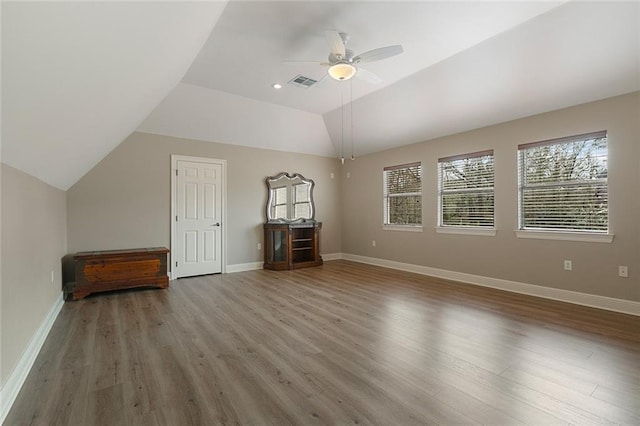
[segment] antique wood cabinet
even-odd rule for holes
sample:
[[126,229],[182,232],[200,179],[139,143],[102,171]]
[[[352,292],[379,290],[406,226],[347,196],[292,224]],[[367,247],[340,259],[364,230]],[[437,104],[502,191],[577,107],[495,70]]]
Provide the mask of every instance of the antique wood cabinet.
[[319,253],[319,233],[322,223],[314,221],[305,221],[307,222],[285,223],[268,223],[264,224],[264,268],[275,270],[289,270],[299,268],[318,266],[324,263]]
[[169,284],[167,272],[167,256],[169,249],[162,247],[151,248],[82,252],[66,257],[64,268],[65,274],[65,300],[79,300],[93,293],[113,290],[143,287],[150,287],[167,288]]

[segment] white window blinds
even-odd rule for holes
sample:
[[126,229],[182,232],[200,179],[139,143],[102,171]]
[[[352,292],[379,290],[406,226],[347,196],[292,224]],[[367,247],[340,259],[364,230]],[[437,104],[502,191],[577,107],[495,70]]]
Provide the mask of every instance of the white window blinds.
[[418,162],[414,163],[406,164],[395,166],[385,167],[383,173],[384,225],[404,225],[417,226],[422,224],[422,170],[421,163]]
[[438,160],[439,214],[439,226],[478,227],[494,227],[494,161],[493,150],[485,151],[442,158]]
[[570,231],[608,232],[607,136],[606,130],[577,136],[519,145],[518,149],[519,161],[519,203],[520,229]]

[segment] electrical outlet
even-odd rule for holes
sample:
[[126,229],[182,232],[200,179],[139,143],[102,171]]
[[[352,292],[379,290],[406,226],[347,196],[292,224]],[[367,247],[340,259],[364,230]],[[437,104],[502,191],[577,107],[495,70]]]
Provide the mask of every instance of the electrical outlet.
[[262,249],[262,245],[261,243],[257,243],[257,250],[261,250]]
[[330,174],[330,178],[333,179],[334,179],[335,176],[333,172]]
[[564,270],[569,271],[573,270],[572,269],[572,261],[570,260],[564,260]]
[[350,172],[347,172],[346,175],[347,178],[350,178],[351,175]]
[[628,267],[626,266],[618,266],[618,276],[621,277],[628,278]]
[[376,247],[376,242],[374,239],[372,242],[372,247]]

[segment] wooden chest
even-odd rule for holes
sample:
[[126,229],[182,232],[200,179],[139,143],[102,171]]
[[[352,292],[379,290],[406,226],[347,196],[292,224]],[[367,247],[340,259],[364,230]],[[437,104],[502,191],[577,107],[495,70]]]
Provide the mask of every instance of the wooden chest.
[[142,287],[150,287],[167,288],[169,284],[167,272],[167,255],[169,250],[163,247],[149,248],[102,251],[80,252],[71,257],[73,265],[65,265],[66,275],[65,300],[79,300],[92,293],[122,289]]

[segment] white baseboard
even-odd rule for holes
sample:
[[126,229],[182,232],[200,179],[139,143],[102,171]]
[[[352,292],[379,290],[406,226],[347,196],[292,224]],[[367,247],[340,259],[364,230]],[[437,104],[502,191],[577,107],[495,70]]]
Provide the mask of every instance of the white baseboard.
[[249,262],[251,263],[235,264],[226,266],[226,273],[233,273],[247,271],[262,269],[263,265],[263,262]]
[[321,254],[323,261],[330,261],[343,259],[343,254],[341,253],[329,253],[327,254]]
[[[239,264],[227,265],[226,269],[226,273],[232,273],[263,269],[263,262],[254,262]],[[323,254],[321,255],[324,261],[338,260],[343,258],[341,253],[332,253],[330,254]]]
[[63,296],[61,292],[46,317],[31,339],[28,345],[17,364],[0,390],[0,424],[3,423],[7,415],[27,377],[64,303]]
[[560,301],[638,316],[640,316],[640,303],[632,301],[559,289],[524,283],[452,271],[411,264],[404,263],[382,259],[343,253],[340,258],[347,260],[415,273],[471,284]]

